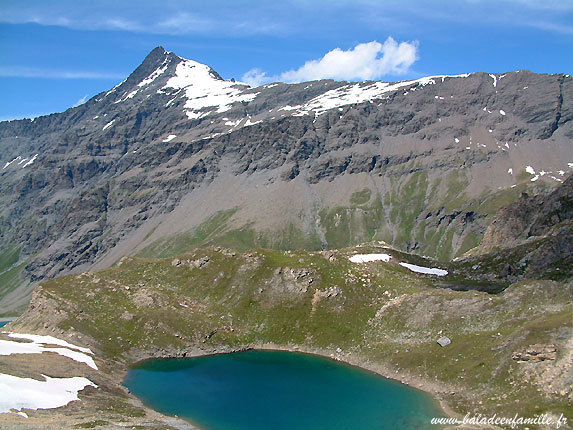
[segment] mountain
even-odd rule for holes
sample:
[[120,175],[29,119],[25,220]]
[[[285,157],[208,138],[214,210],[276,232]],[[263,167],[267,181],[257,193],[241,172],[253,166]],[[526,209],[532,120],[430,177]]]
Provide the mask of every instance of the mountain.
[[[570,417],[573,394],[572,376],[573,332],[571,316],[573,311],[571,274],[566,280],[526,279],[510,284],[497,294],[478,291],[455,291],[451,286],[477,284],[467,276],[498,274],[494,253],[443,265],[375,242],[349,248],[317,252],[258,249],[242,253],[220,247],[205,247],[171,258],[156,259],[125,257],[112,268],[47,280],[37,287],[26,311],[0,334],[4,351],[23,347],[13,338],[34,339],[50,344],[70,346],[78,351],[51,348],[52,353],[0,356],[1,373],[27,379],[85,377],[78,400],[60,409],[34,410],[34,401],[23,407],[21,401],[4,402],[30,417],[24,420],[15,413],[0,414],[0,424],[14,429],[45,428],[91,428],[114,429],[133,427],[171,429],[192,428],[176,417],[167,417],[149,409],[121,385],[129,368],[142,359],[186,357],[264,348],[315,353],[357,365],[432,393],[448,415],[462,419],[466,414],[504,417],[544,415],[555,422],[560,417]],[[506,254],[520,253],[520,246],[504,250]],[[530,429],[548,428],[531,424]],[[445,338],[449,344],[437,343]]]
[[446,261],[477,246],[498,208],[518,199],[522,192],[535,193],[555,187],[573,170],[572,79],[567,75],[540,75],[524,71],[501,74],[478,73],[458,76],[438,76],[396,83],[315,81],[298,84],[275,83],[255,88],[222,77],[209,67],[158,48],[121,84],[66,112],[0,124],[0,313],[22,311],[36,282],[71,271],[77,272],[108,267],[126,255],[157,257],[173,255],[209,243],[244,249],[259,247],[315,250],[337,248],[372,240],[382,240],[398,248]]

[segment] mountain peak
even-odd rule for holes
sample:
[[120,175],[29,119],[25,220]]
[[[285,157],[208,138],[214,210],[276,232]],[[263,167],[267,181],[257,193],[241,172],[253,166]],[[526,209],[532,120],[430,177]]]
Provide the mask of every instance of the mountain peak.
[[157,69],[167,62],[170,58],[178,62],[182,60],[182,59],[174,54],[165,50],[162,46],[158,46],[151,51],[145,58],[141,64],[131,74],[126,81],[127,85],[135,84],[141,81],[153,73]]
[[[116,88],[119,90],[128,90],[133,87],[140,86],[142,82],[150,82],[160,75],[170,78],[181,78],[181,75],[187,75],[183,82],[179,79],[175,79],[180,86],[186,86],[191,84],[194,79],[204,80],[225,81],[215,70],[210,67],[201,63],[183,58],[171,52],[167,51],[161,46],[157,46],[147,55],[143,61],[129,76],[125,81]],[[190,69],[194,72],[189,74]],[[190,77],[191,81],[187,81]]]
[[160,45],[156,47],[151,51],[150,52],[146,58],[152,56],[156,55],[163,56],[164,56],[169,53],[163,48],[164,47]]
[[144,59],[141,66],[146,66],[151,68],[155,68],[162,63],[170,56],[177,57],[176,55],[167,51],[161,46],[158,46],[151,51]]

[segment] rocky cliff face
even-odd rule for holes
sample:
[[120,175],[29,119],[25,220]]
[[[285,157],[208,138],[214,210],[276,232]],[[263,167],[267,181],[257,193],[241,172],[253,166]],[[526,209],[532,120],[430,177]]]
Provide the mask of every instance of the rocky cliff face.
[[498,276],[518,279],[525,277],[538,279],[549,276],[555,279],[570,279],[573,274],[573,176],[570,176],[561,186],[549,193],[531,196],[524,193],[519,200],[501,209],[487,229],[481,245],[470,252],[477,256],[485,254],[507,256],[515,250],[520,250],[517,259],[506,258],[503,269],[497,273]]
[[25,303],[28,292],[22,285],[67,271],[106,267],[126,254],[168,255],[208,241],[243,248],[258,245],[281,248],[335,248],[374,239],[383,240],[401,248],[446,260],[477,245],[496,209],[516,199],[524,191],[555,187],[573,170],[572,78],[565,75],[538,75],[524,71],[495,75],[480,73],[453,77],[441,76],[397,83],[320,81],[289,85],[277,83],[255,88],[223,79],[211,68],[156,48],[124,82],[82,105],[62,113],[26,120],[0,123],[0,273],[2,301],[0,313]]
[[480,248],[484,250],[490,250],[494,248],[506,248],[513,247],[526,241],[533,240],[550,235],[570,222],[573,217],[573,176],[568,178],[562,186],[547,194],[532,196],[524,193],[518,201],[500,210],[487,230]]

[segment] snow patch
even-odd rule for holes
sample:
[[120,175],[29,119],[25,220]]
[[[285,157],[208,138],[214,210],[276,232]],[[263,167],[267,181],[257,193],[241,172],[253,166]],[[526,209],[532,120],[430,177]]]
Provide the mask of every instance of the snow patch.
[[162,142],[167,143],[171,141],[172,140],[178,136],[170,134],[169,136],[162,140]]
[[402,262],[398,263],[404,267],[412,271],[417,273],[428,274],[439,276],[444,276],[448,274],[448,271],[442,269],[434,268],[429,268]]
[[250,116],[245,123],[244,125],[245,127],[255,125],[262,122],[262,120],[252,122]]
[[31,159],[22,166],[22,168],[24,168],[34,163],[34,162],[38,156],[40,154],[35,154]]
[[[103,96],[106,97],[110,94],[116,91],[122,84],[126,82],[127,78],[115,86]],[[98,101],[101,100],[100,98]]]
[[125,97],[124,101],[128,99],[133,98],[138,92],[138,90],[134,90]]
[[357,254],[350,257],[349,258],[350,261],[354,263],[363,263],[376,261],[380,261],[389,262],[391,258],[391,256],[387,254]]
[[166,58],[161,66],[160,66],[145,79],[138,84],[138,87],[142,87],[147,85],[151,83],[158,77],[166,71],[167,67],[165,63],[169,60]]
[[110,127],[112,126],[115,121],[115,119],[114,119],[108,123],[103,127],[102,131],[104,131]]
[[489,74],[489,75],[493,80],[493,87],[495,88],[497,85],[497,77],[493,74]]
[[[230,110],[233,104],[237,102],[248,102],[254,100],[259,93],[253,93],[245,94],[244,91],[249,86],[239,82],[227,81],[221,79],[216,76],[210,67],[190,60],[186,60],[179,63],[176,68],[175,75],[167,81],[166,85],[158,92],[165,92],[166,89],[184,90],[187,100],[184,106],[186,110],[187,116],[191,119],[196,119],[208,115],[213,110],[220,113]],[[198,113],[196,111],[203,111],[207,108],[214,108],[210,111]]]
[[535,175],[535,171],[533,167],[528,165],[527,167],[526,165],[526,172],[532,175]]
[[454,138],[455,143],[459,143],[460,142],[459,138]]
[[[320,115],[331,109],[339,108],[343,106],[367,102],[381,98],[386,94],[399,90],[415,91],[428,85],[435,85],[437,79],[454,78],[464,78],[470,76],[468,74],[454,76],[446,75],[431,76],[411,81],[404,81],[392,83],[384,82],[379,82],[367,83],[361,82],[348,84],[326,92],[314,98],[302,105],[296,115],[305,115],[301,112],[313,112],[317,115]],[[285,106],[282,110],[293,110],[298,107]],[[442,97],[436,96],[437,99],[445,99]]]
[[299,105],[293,106],[287,105],[286,106],[279,108],[276,110],[281,110],[288,111],[300,109],[303,106]]
[[500,115],[505,116],[506,114],[507,113],[503,110],[499,110]]
[[191,111],[186,111],[186,114],[189,119],[199,119],[206,116],[211,112],[207,111],[199,112]]
[[[72,359],[75,361],[84,363],[96,370],[98,369],[92,357],[86,354],[93,354],[89,348],[80,347],[59,339],[49,336],[45,336],[14,333],[9,333],[8,336],[17,339],[23,339],[32,341],[30,342],[21,342],[5,340],[0,340],[0,355],[25,354],[40,354],[44,352],[54,352],[58,354]],[[46,347],[47,344],[62,346],[60,347]]]
[[44,382],[29,378],[22,378],[5,374],[0,374],[0,391],[2,395],[0,398],[0,413],[8,413],[13,409],[17,410],[24,409],[48,409],[62,407],[75,400],[79,400],[78,392],[89,386],[98,387],[93,382],[86,378],[82,377],[60,378],[52,378],[43,374]]
[[[10,161],[5,163],[4,168],[3,166],[3,170],[10,166],[13,162],[23,159],[22,158],[21,156],[17,156],[17,157]],[[18,164],[20,164],[19,162]]]
[[508,169],[508,174],[513,175],[513,169],[511,168]]
[[225,122],[225,125],[229,126],[234,127],[238,126],[243,120],[245,118],[242,118],[235,121],[229,121]]

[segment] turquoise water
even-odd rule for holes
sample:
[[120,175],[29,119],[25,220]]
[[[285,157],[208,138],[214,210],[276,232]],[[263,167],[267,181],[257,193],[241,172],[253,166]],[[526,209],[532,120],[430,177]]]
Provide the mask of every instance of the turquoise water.
[[209,430],[322,430],[437,429],[429,423],[432,416],[442,416],[434,400],[425,393],[359,368],[314,355],[276,351],[251,350],[242,352],[180,359],[162,359],[145,361],[130,369],[124,381],[125,385],[148,406],[165,414],[176,415]]
[[9,323],[11,321],[0,321],[0,327],[2,327]]

